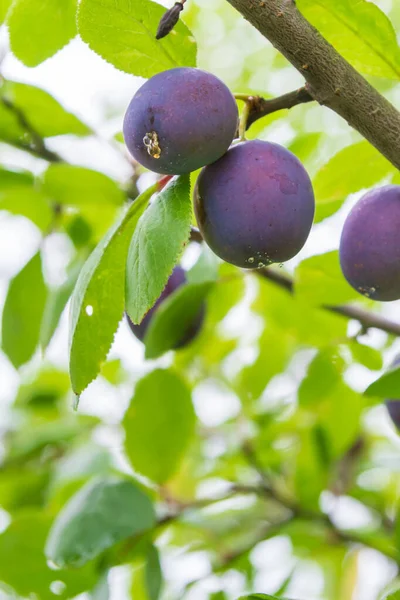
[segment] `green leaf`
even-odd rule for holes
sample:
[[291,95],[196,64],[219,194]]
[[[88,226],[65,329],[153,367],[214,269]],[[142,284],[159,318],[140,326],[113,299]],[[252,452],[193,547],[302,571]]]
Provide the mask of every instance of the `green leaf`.
[[45,173],[43,181],[43,188],[48,196],[58,203],[67,205],[82,206],[80,205],[94,204],[100,207],[105,204],[109,204],[122,205],[125,199],[125,195],[115,182],[105,175],[99,172],[81,167],[64,164],[54,164],[49,167]]
[[50,291],[47,300],[41,325],[40,336],[40,342],[42,350],[45,350],[49,344],[59,323],[60,318],[65,307],[72,293],[78,278],[82,265],[80,261],[74,267],[65,283],[55,289]]
[[385,595],[383,600],[400,600],[400,584],[397,584],[398,589],[396,589],[391,592],[387,595]]
[[133,323],[140,323],[145,315],[152,307],[161,294],[176,264],[189,237],[192,214],[192,208],[190,198],[190,181],[188,175],[183,175],[176,178],[156,196],[149,208],[140,219],[129,248],[127,263],[126,280],[126,309]]
[[52,582],[59,581],[64,585],[59,586],[60,593],[56,596],[62,599],[71,598],[93,587],[98,576],[92,564],[88,565],[83,569],[70,571],[62,570],[55,571],[47,565],[44,550],[45,543],[51,523],[52,517],[42,512],[32,512],[18,513],[9,526],[0,536],[0,580],[8,584],[22,597],[36,597],[42,600],[54,600],[55,596],[51,589]]
[[296,4],[303,14],[334,47],[358,70],[368,75],[396,79],[400,79],[400,50],[397,42],[395,30],[387,16],[373,3],[365,0],[314,0],[297,0]]
[[24,188],[32,186],[34,182],[33,174],[28,171],[18,170],[11,170],[4,168],[0,167],[0,192],[5,191],[16,189],[22,187]]
[[76,24],[75,20],[77,0],[64,0],[60,1],[48,0],[15,0],[7,16],[7,23],[9,28],[11,49],[17,58],[30,67],[36,66],[53,55],[67,44],[76,34]]
[[12,1],[13,0],[0,0],[0,25],[3,23],[6,18],[7,13],[11,5]]
[[339,305],[358,298],[359,296],[355,290],[349,285],[343,275],[340,267],[338,251],[333,251],[324,254],[311,257],[302,261],[295,271],[295,289],[296,297],[310,305]]
[[400,366],[391,368],[387,371],[367,388],[364,393],[367,396],[377,396],[390,399],[400,399]]
[[363,365],[372,370],[378,370],[382,369],[382,355],[380,351],[376,349],[366,345],[362,344],[355,340],[351,340],[348,345],[351,352],[355,361]]
[[70,376],[74,392],[79,395],[98,374],[102,363],[106,358],[119,323],[124,313],[125,279],[125,263],[131,237],[138,221],[157,186],[153,186],[140,195],[131,205],[123,217],[108,233],[94,250],[82,269],[72,296],[70,326]]
[[22,186],[5,189],[0,188],[0,209],[15,215],[24,216],[37,226],[41,231],[46,233],[49,229],[53,218],[53,212],[49,202],[45,194],[39,190],[31,186]]
[[0,139],[9,143],[16,145],[16,144],[23,145],[25,142],[26,131],[20,122],[17,115],[10,108],[0,101]]
[[165,8],[156,3],[149,0],[137,0],[133,3],[125,0],[82,0],[79,7],[78,20],[79,33],[84,41],[97,53],[120,70],[136,75],[148,78],[159,72],[175,67],[196,65],[196,44],[187,27],[180,20],[174,28],[174,32],[161,40],[156,40],[155,35],[158,23],[165,12]]
[[343,381],[339,381],[336,386],[331,389],[327,388],[327,391],[324,403],[321,407],[321,417],[320,422],[327,434],[329,451],[333,457],[339,457],[350,448],[357,438],[360,430],[360,417],[363,406],[363,401],[362,396],[347,386]]
[[195,423],[195,416],[188,388],[179,376],[172,371],[162,370],[155,370],[139,381],[136,387],[135,393],[124,419],[125,439],[125,446],[127,454],[134,469],[158,483],[162,483],[168,480],[176,471],[185,450],[193,434]]
[[347,147],[338,152],[317,174],[313,182],[316,201],[316,223],[331,215],[339,209],[348,195],[377,184],[390,174],[397,172],[392,165],[371,145],[366,140]]
[[159,554],[157,549],[154,545],[150,545],[146,558],[147,558],[145,570],[145,576],[146,586],[149,598],[149,600],[158,600],[161,591],[162,585],[162,572],[160,563]]
[[110,586],[108,579],[108,571],[106,571],[100,578],[95,587],[91,595],[91,600],[110,600],[111,593]]
[[2,322],[2,348],[16,368],[27,362],[32,356],[38,344],[41,322],[45,304],[47,292],[43,277],[40,253],[37,253],[11,282],[3,311]]
[[192,268],[187,273],[187,281],[190,283],[201,283],[209,281],[217,281],[219,277],[219,266],[218,259],[208,246],[204,245],[200,256]]
[[62,107],[55,98],[40,88],[25,84],[10,81],[6,80],[0,88],[1,96],[22,112],[24,117],[31,127],[42,137],[49,137],[66,134],[72,134],[80,136],[84,136],[90,134],[90,129],[75,116]]
[[155,524],[155,515],[153,507],[149,499],[133,482],[114,477],[101,480],[96,480],[87,484],[70,500],[57,517],[49,534],[46,545],[46,557],[60,567],[71,566],[81,566],[118,542],[131,536],[137,535],[151,529]]
[[66,395],[70,388],[68,375],[61,371],[47,367],[39,371],[34,378],[30,377],[23,380],[17,394],[15,401],[16,406],[32,409],[39,408],[50,408],[62,397]]
[[197,284],[189,284],[182,286],[162,302],[153,315],[144,338],[145,348],[145,357],[148,359],[155,359],[170,349],[175,348],[193,326],[204,304],[204,301],[211,290],[213,286],[213,282],[206,282]]
[[344,365],[344,361],[337,352],[335,348],[329,348],[320,351],[311,362],[308,368],[306,376],[301,383],[298,392],[299,401],[300,405],[309,405],[322,400],[326,395],[340,380]]

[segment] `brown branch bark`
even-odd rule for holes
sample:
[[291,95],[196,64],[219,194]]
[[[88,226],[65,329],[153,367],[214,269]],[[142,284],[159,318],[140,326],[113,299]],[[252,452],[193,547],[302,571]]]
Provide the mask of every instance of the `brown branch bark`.
[[306,89],[311,96],[322,105],[327,106],[341,116],[355,129],[359,132],[395,166],[400,169],[400,113],[351,66],[320,34],[302,15],[296,6],[294,0],[227,0],[235,8],[279,50],[305,78],[307,82]]

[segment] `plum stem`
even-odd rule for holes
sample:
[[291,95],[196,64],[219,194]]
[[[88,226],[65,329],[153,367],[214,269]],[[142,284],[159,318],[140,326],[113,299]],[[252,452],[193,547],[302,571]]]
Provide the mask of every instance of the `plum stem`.
[[247,129],[256,121],[261,118],[282,110],[287,110],[304,103],[308,103],[314,101],[313,97],[309,93],[305,86],[296,90],[275,98],[269,99],[265,99],[261,97],[252,97],[250,104],[250,111],[247,122]]
[[[307,82],[306,89],[309,95],[320,104],[328,107],[342,117],[374,146],[396,167],[400,168],[400,112],[339,54],[335,49],[306,19],[297,8],[295,2],[284,0],[227,0],[235,8],[283,54],[294,67],[300,72]],[[400,66],[389,63],[394,76],[398,78],[400,74]]]
[[240,141],[246,141],[246,133],[248,120],[251,110],[251,105],[252,97],[249,97],[249,98],[245,103],[240,116],[238,132]]

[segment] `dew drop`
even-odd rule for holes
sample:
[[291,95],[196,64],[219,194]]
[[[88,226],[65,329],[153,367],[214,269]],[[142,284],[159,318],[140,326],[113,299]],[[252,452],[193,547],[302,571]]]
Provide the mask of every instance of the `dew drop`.
[[255,260],[254,257],[250,257],[248,260],[249,263],[252,264],[253,264]]
[[61,567],[60,567],[55,563],[51,560],[47,560],[47,565],[50,569],[55,571],[60,570],[61,570]]
[[57,580],[50,583],[50,591],[54,594],[60,596],[63,594],[66,589],[66,585],[63,581]]
[[89,305],[87,307],[86,305],[85,311],[88,316],[92,316],[93,314],[93,306]]
[[259,262],[258,264],[258,268],[262,268],[266,266],[263,262]]

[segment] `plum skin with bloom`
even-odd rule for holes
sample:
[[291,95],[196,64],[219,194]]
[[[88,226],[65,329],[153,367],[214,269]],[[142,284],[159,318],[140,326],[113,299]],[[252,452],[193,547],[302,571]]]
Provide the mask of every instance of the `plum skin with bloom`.
[[362,294],[375,300],[384,301],[391,301],[400,299],[400,185],[387,185],[370,191],[363,196],[352,209],[345,222],[340,240],[340,261],[343,274],[352,287]]
[[[178,265],[174,269],[164,289],[152,308],[147,313],[140,324],[134,324],[127,314],[128,323],[133,333],[140,341],[144,340],[147,330],[154,315],[158,308],[170,295],[187,282],[186,275],[184,269]],[[205,311],[204,305],[202,306],[188,330],[184,332],[182,339],[175,345],[174,349],[180,348],[188,344],[196,337],[200,330],[204,319]]]
[[305,244],[311,229],[315,210],[314,195],[310,179],[302,164],[290,151],[275,143],[255,140],[236,144],[220,159],[202,170],[197,181],[194,197],[194,207],[199,228],[206,242],[219,257],[230,263],[243,268],[257,268],[276,262],[284,262],[295,256]]
[[236,102],[228,87],[220,80],[212,74],[199,69],[183,67],[165,71],[157,74],[147,81],[135,94],[129,105],[124,118],[123,130],[125,142],[132,156],[145,167],[155,172],[163,174],[179,174],[188,173],[213,162],[222,156],[229,147],[236,133],[238,122],[238,111]]

